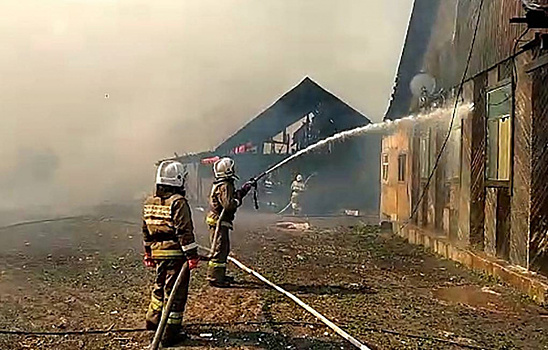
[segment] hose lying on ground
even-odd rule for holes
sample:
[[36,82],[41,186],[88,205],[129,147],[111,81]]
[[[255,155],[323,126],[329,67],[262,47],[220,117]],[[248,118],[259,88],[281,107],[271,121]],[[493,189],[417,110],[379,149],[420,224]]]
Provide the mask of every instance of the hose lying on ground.
[[298,298],[294,295],[288,292],[282,288],[278,286],[261,275],[257,272],[249,268],[236,259],[232,257],[228,257],[228,260],[244,271],[252,275],[266,284],[284,295],[292,300],[297,304],[313,315],[322,322],[330,328],[340,336],[348,341],[353,345],[358,348],[362,350],[370,350],[372,349],[363,344],[355,338],[350,335],[324,316]]
[[[280,324],[312,326],[326,326],[330,328],[357,347],[361,349],[370,349],[351,336],[336,325],[292,294],[279,287],[255,271],[249,268],[234,258],[230,257],[227,259],[244,271],[254,276],[269,286],[288,297],[322,321],[324,323],[288,322],[266,322],[268,324]],[[112,333],[125,333],[148,332],[143,328],[136,328],[118,329],[108,328],[106,329],[97,329],[66,331],[27,331],[0,329],[0,335],[41,336],[93,335],[107,334]],[[100,221],[113,221],[133,225],[140,225],[137,223],[107,217],[96,218],[87,216],[73,216],[71,217],[62,217],[31,221],[27,221],[16,223],[1,227],[0,230],[21,226],[77,219],[88,219]],[[487,348],[458,342],[446,339],[399,332],[392,330],[368,328],[364,331],[384,333],[418,339],[428,340],[450,344],[473,349],[485,349]],[[195,327],[206,326],[213,327],[217,326],[242,325],[257,325],[265,323],[263,322],[252,322],[243,321],[239,322],[215,323],[191,323],[183,325],[186,327]],[[201,248],[208,250],[208,248],[202,247]]]
[[[153,332],[144,328],[108,329],[96,329],[69,331],[33,331],[11,330],[0,329],[0,335],[36,336],[74,336],[97,335],[107,335],[113,333],[130,333]],[[236,321],[234,322],[193,323],[188,323],[184,324],[184,328],[213,327],[222,327],[242,325],[244,326],[279,325],[284,325],[300,327],[328,327],[322,323],[290,321],[266,321],[262,322],[246,321]],[[474,349],[487,349],[489,348],[456,342],[451,340],[407,333],[398,332],[393,330],[371,328],[367,328],[362,331],[390,334],[394,335],[418,339],[428,340],[455,345],[462,347]]]

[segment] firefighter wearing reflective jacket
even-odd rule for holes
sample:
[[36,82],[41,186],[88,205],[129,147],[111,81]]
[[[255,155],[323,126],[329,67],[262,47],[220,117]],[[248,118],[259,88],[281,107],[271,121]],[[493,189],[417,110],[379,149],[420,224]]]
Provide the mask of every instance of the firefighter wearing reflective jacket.
[[[196,267],[198,262],[197,247],[195,241],[193,223],[189,206],[185,198],[184,185],[184,169],[181,163],[173,161],[164,161],[159,165],[156,180],[156,190],[154,195],[147,198],[144,204],[143,213],[143,236],[145,252],[144,264],[148,267],[156,267],[155,281],[150,303],[146,316],[146,328],[152,330],[156,329],[169,296],[173,292],[177,293],[168,316],[167,324],[162,344],[166,347],[183,340],[185,336],[180,333],[183,314],[187,299],[190,276],[190,270]],[[173,291],[174,283],[187,259],[189,266],[188,272],[184,277],[179,290]]]
[[[222,158],[215,163],[213,167],[215,179],[209,199],[210,210],[206,218],[206,222],[209,228],[212,251],[209,262],[207,278],[210,284],[215,287],[226,287],[230,286],[231,278],[226,276],[226,268],[227,260],[230,250],[230,244],[229,233],[233,228],[233,222],[235,214],[243,199],[256,184],[256,181],[252,179],[244,184],[242,188],[236,190],[235,185],[236,176],[234,166],[234,161],[229,158]],[[223,217],[219,217],[224,210]]]
[[301,199],[301,194],[306,190],[306,185],[304,181],[303,176],[299,174],[296,178],[292,183],[291,188],[291,205],[294,215],[298,215],[302,212]]

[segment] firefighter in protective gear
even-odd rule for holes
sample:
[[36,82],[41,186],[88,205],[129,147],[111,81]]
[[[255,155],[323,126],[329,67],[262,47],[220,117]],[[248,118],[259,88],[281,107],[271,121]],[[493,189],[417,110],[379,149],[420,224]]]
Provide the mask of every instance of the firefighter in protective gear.
[[305,191],[306,187],[302,174],[298,174],[294,180],[291,185],[291,198],[290,198],[292,210],[293,210],[293,215],[299,215],[302,210],[300,199],[301,199],[301,194]]
[[[207,215],[206,220],[210,233],[210,244],[212,251],[209,262],[207,278],[211,286],[218,287],[226,287],[230,286],[231,279],[226,276],[226,268],[227,260],[230,250],[230,244],[229,233],[233,228],[233,222],[237,209],[241,206],[243,199],[256,184],[254,179],[247,182],[239,189],[235,189],[235,182],[236,178],[234,162],[231,158],[222,158],[215,163],[213,167],[215,178],[210,195],[209,200],[210,209]],[[223,218],[220,217],[224,209]]]
[[[185,196],[184,186],[185,170],[181,163],[173,161],[164,161],[159,165],[156,180],[156,190],[154,195],[147,198],[144,203],[143,214],[143,235],[145,254],[145,266],[156,268],[156,276],[150,303],[146,316],[146,327],[150,330],[156,330],[163,311],[169,311],[167,324],[162,344],[167,347],[184,339],[181,329],[182,318],[187,299],[190,276],[190,269],[195,268],[198,262],[197,247],[195,240],[193,223],[190,208]],[[184,264],[188,260],[189,266],[188,272],[185,276],[179,290],[173,291],[173,286]],[[170,311],[163,309],[172,291],[177,293]]]

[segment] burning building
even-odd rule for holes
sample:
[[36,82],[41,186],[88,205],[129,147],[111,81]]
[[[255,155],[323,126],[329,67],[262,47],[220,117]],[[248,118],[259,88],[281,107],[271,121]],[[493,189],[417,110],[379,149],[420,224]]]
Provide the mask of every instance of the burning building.
[[[176,158],[188,167],[187,187],[190,199],[197,204],[205,205],[213,179],[212,164],[221,157],[228,156],[234,158],[237,164],[238,175],[245,180],[257,175],[278,162],[317,141],[342,131],[369,124],[370,120],[310,79],[306,78],[218,146],[215,150]],[[290,185],[296,174],[302,174],[307,180],[307,190],[303,198],[303,211],[308,214],[338,214],[347,209],[352,209],[370,214],[377,212],[380,194],[378,160],[380,152],[380,135],[368,135],[341,143],[334,144],[296,159],[269,176],[259,183],[259,199],[262,209],[278,212],[290,201]]]
[[[441,107],[448,109],[444,117],[401,127],[383,138],[381,161],[381,216],[395,222],[400,233],[414,242],[427,245],[449,257],[483,269],[507,280],[522,277],[501,272],[509,264],[525,271],[537,271],[548,275],[548,162],[546,122],[548,118],[548,37],[544,28],[548,27],[547,6],[525,4],[520,1],[478,0],[422,0],[415,2],[401,59],[393,96],[385,118],[393,120],[415,113],[427,114]],[[473,103],[473,109],[463,112],[453,108],[457,99],[460,104]],[[538,287],[537,282],[523,282],[521,286],[527,293]]]

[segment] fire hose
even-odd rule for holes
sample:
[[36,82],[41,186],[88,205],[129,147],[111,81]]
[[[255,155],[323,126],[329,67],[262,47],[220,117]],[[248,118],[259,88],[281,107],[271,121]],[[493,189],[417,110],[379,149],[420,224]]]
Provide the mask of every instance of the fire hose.
[[[0,329],[0,335],[41,336],[81,336],[99,334],[147,332],[145,328],[128,328],[114,329],[112,325],[111,327],[104,329],[91,329],[79,330],[57,331],[37,331],[4,329]],[[364,329],[364,330],[418,339],[422,339],[449,344],[472,349],[487,349],[490,347],[481,346],[430,336],[400,332],[391,329],[371,328]],[[266,284],[290,298],[308,311],[311,312],[309,308],[313,310],[310,306],[304,307],[305,303],[290,293],[277,286],[253,270],[244,265],[236,259],[229,257],[228,260],[232,262],[238,267],[262,281]],[[1,227],[0,229],[5,229],[25,225],[29,225],[74,219],[111,220],[112,218],[97,218],[82,216],[75,217],[65,217],[21,222]],[[240,324],[249,325],[262,324],[260,322],[241,321],[243,322],[215,323],[194,323],[186,324],[187,327],[198,326],[208,326],[208,327]],[[320,324],[301,322],[276,322],[276,324],[289,324],[312,325],[316,326],[323,325],[328,325],[324,322]],[[164,331],[159,327],[154,337],[160,339]],[[134,222],[123,220],[115,220],[115,221],[131,225],[141,225]],[[200,256],[200,260],[208,260],[208,257]],[[159,344],[155,344],[156,348],[149,347],[151,349],[157,349]],[[182,281],[176,282],[177,288]],[[168,306],[173,303],[168,300]],[[300,300],[299,304],[295,299]]]
[[[168,319],[169,314],[181,284],[183,280],[188,273],[189,267],[188,261],[185,261],[181,270],[178,275],[168,299],[164,312],[163,312],[152,342],[149,348],[151,350],[157,350],[160,344],[162,338],[164,334]],[[203,261],[209,260],[209,257],[200,256],[199,259]]]
[[152,342],[150,346],[150,350],[157,350],[160,344],[162,338],[164,334],[165,328],[167,324],[169,314],[179,288],[188,271],[189,268],[188,263],[186,260],[176,280],[167,302],[164,312],[162,312],[161,318],[157,329]]
[[[370,348],[360,342],[314,309],[295,296],[267,279],[255,271],[246,266],[239,261],[229,256],[228,260],[244,271],[252,275],[267,285],[289,298],[297,304],[313,315],[340,336],[356,347],[362,350],[370,350]],[[223,208],[218,219],[213,237],[211,241],[211,245],[209,249],[210,258],[211,258],[218,236],[221,224],[225,214],[225,209]],[[178,284],[179,280],[183,274],[183,270],[182,270],[175,284],[174,291]],[[151,350],[156,350],[157,348],[151,346]],[[168,308],[171,306],[168,300]],[[165,317],[162,314],[162,319]],[[158,337],[161,338],[161,333]],[[156,335],[158,336],[158,331]]]
[[[170,294],[164,311],[162,314],[159,324],[152,342],[149,348],[151,350],[157,350],[159,346],[165,330],[167,324],[168,316],[170,311],[176,295],[185,275],[188,274],[188,261],[184,263],[184,264],[176,280],[171,293]],[[209,250],[209,256],[205,257],[201,256],[200,260],[206,261],[210,260],[213,254],[215,245],[217,241],[221,223],[225,215],[225,209],[223,208],[217,221],[215,231],[213,237],[211,241],[211,246]]]
[[[289,298],[297,304],[313,315],[319,320],[353,345],[362,350],[370,350],[370,348],[363,344],[336,325],[324,316],[305,303],[294,295],[286,291],[282,288],[273,283],[255,271],[246,266],[239,261],[229,256],[228,260],[244,271],[252,275],[267,285]],[[223,209],[219,217],[209,250],[210,258],[211,258],[218,236],[222,220],[225,214],[225,209]],[[177,287],[179,279],[183,273],[182,271],[176,282],[175,286]],[[151,347],[151,350],[155,350],[158,348]],[[170,305],[168,300],[168,302],[168,308]]]

